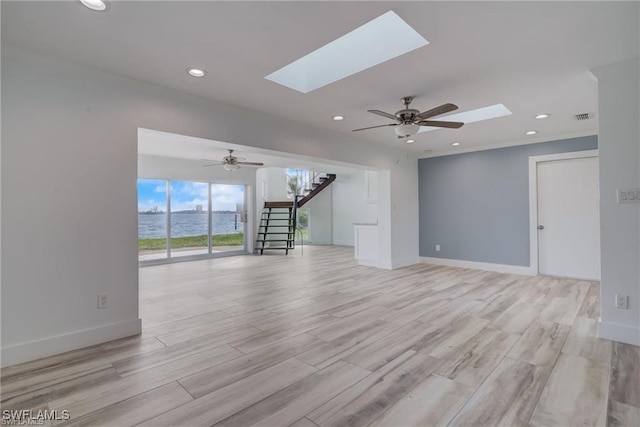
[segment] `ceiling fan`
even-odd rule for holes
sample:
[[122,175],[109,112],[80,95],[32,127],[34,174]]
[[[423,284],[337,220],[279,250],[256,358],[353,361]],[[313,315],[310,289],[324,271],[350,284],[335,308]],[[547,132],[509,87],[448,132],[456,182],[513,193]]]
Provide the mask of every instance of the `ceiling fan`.
[[203,167],[214,166],[222,165],[226,170],[231,171],[238,169],[242,166],[250,166],[255,167],[264,166],[264,163],[258,162],[245,162],[246,158],[238,157],[233,155],[234,150],[229,149],[229,155],[224,157],[221,161],[214,161],[202,159],[204,160],[201,160],[209,163],[202,165]]
[[354,132],[376,128],[385,127],[395,127],[395,132],[399,138],[406,138],[416,134],[421,126],[427,126],[458,129],[463,126],[464,122],[433,121],[427,119],[459,109],[455,104],[447,103],[423,112],[409,107],[414,97],[408,96],[402,98],[405,108],[398,111],[394,114],[387,113],[379,110],[366,110],[369,112],[396,121],[396,123],[387,124],[355,129],[352,131]]

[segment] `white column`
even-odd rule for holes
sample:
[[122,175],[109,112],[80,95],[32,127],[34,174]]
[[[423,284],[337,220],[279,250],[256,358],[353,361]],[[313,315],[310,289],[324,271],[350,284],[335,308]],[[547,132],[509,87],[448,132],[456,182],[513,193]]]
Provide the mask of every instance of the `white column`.
[[[639,59],[630,60],[604,66],[591,70],[598,80],[598,109],[599,131],[601,243],[601,298],[602,310],[599,328],[599,337],[640,346],[640,204],[617,204],[617,189],[640,188],[640,88]],[[615,308],[615,295],[628,295],[628,309]]]

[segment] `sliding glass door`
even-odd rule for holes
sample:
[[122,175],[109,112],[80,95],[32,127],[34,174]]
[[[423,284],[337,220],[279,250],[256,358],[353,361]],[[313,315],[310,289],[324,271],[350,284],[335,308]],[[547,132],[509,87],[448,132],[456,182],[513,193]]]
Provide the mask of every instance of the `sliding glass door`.
[[245,186],[241,185],[211,184],[212,216],[212,234],[211,236],[213,252],[219,252],[245,251],[245,225],[246,221],[245,200]]
[[246,235],[245,231],[246,217],[245,186],[185,181],[175,181],[144,179],[138,179],[138,226],[139,262],[156,262],[173,259],[199,258],[217,255],[246,252]]
[[168,255],[167,250],[168,210],[168,182],[163,180],[138,179],[138,229],[139,261],[144,261],[166,259]]
[[171,239],[171,257],[209,254],[209,249],[208,235],[209,231],[209,206],[207,193],[209,188],[209,183],[177,181],[171,181],[171,191],[170,195],[171,215],[170,227]]

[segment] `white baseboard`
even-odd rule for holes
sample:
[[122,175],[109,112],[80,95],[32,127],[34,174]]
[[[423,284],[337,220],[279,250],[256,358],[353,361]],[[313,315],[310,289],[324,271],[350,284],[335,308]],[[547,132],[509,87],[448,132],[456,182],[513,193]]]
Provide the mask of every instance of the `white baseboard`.
[[391,260],[378,260],[376,263],[375,267],[382,269],[391,270],[393,269]]
[[359,265],[373,267],[378,267],[378,261],[374,260],[361,259],[357,259],[358,266]]
[[625,343],[637,346],[640,346],[640,328],[611,322],[604,322],[599,319],[598,328],[598,337],[604,339]]
[[139,334],[141,331],[141,319],[137,319],[116,323],[73,332],[37,340],[12,345],[1,348],[1,366],[5,367],[38,359],[117,339]]
[[418,264],[421,262],[420,257],[407,257],[407,258],[388,260],[379,260],[375,265],[371,265],[377,267],[381,269],[391,270],[400,268],[412,265]]
[[400,259],[396,259],[392,260],[392,269],[395,269],[404,267],[412,265],[418,264],[421,262],[420,257],[416,256],[412,257],[409,257]]
[[430,257],[420,257],[420,261],[423,263],[455,267],[466,268],[489,271],[510,274],[536,276],[537,272],[529,266],[519,266],[500,264],[489,263],[461,260]]
[[354,247],[354,242],[345,240],[333,239],[333,241],[332,245],[337,246],[347,246]]

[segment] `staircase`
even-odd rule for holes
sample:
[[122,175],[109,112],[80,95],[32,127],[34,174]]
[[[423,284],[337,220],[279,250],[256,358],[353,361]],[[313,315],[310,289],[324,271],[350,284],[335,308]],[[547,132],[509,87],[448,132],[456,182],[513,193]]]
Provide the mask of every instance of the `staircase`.
[[[316,196],[320,192],[331,184],[336,178],[336,174],[314,174],[310,181],[304,185],[305,189],[296,189],[295,201],[279,201],[265,202],[258,231],[258,237],[256,241],[256,249],[259,250],[261,255],[267,250],[284,250],[286,254],[295,248],[296,217],[297,209],[303,206]],[[306,194],[297,194],[302,191]]]
[[329,186],[336,178],[336,174],[326,174],[323,176],[318,176],[316,182],[315,178],[311,183],[311,188],[305,189],[306,195],[297,201],[297,209],[301,207],[309,201],[325,188]]
[[294,202],[265,202],[260,223],[256,248],[260,250],[261,255],[267,250],[285,250],[286,255],[290,249],[294,249],[295,215]]

